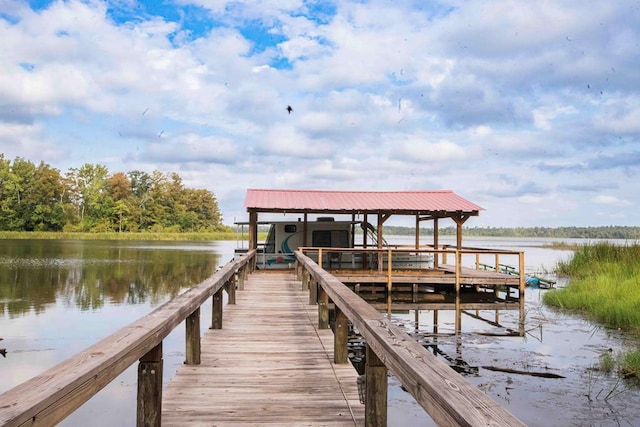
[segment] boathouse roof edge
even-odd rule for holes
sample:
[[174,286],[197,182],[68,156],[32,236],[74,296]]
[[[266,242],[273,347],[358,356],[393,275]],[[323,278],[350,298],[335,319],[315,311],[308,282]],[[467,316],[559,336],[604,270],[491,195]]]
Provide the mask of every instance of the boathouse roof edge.
[[463,198],[450,190],[398,191],[350,191],[266,189],[248,189],[245,201],[245,207],[248,211],[263,212],[312,213],[375,213],[380,212],[404,215],[433,215],[446,217],[456,213],[464,213],[470,216],[476,216],[483,208]]

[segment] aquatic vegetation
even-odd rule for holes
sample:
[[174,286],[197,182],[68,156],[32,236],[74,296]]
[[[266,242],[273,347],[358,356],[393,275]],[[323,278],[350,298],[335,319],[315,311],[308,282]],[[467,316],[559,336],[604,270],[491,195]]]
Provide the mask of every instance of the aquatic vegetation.
[[640,349],[626,353],[621,356],[619,365],[621,373],[626,377],[633,377],[640,378]]
[[544,304],[567,310],[578,311],[610,327],[635,330],[640,331],[640,293],[640,245],[618,246],[608,243],[599,243],[594,245],[586,245],[579,249],[570,260],[558,262],[556,270],[559,275],[566,275],[570,277],[570,282],[565,288],[549,291],[543,297]]
[[[559,262],[556,270],[558,274],[571,277],[569,283],[565,288],[549,291],[543,297],[543,303],[564,310],[579,312],[609,327],[629,330],[640,333],[640,264],[640,244],[620,246],[604,242],[592,245],[586,245],[577,250],[570,260]],[[615,360],[619,370],[624,376],[634,376],[640,378],[640,349],[622,355]],[[601,360],[601,363],[609,364],[614,360]]]

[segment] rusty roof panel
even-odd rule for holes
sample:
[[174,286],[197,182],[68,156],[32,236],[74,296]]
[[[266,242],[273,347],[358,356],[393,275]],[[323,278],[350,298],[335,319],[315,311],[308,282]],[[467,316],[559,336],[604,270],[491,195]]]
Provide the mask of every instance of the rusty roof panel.
[[337,191],[303,190],[255,189],[248,189],[244,207],[248,209],[275,211],[305,211],[314,212],[331,211],[335,212],[344,211],[371,211],[418,212],[441,211],[453,212],[458,211],[466,212],[483,210],[483,208],[459,196],[450,190],[404,191],[383,192],[379,191]]

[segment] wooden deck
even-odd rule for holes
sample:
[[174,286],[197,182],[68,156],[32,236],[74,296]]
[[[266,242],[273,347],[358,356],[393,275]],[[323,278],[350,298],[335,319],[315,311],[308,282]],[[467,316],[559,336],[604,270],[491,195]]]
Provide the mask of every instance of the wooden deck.
[[357,373],[350,363],[333,364],[333,334],[330,329],[318,330],[317,306],[309,305],[308,292],[301,291],[301,285],[292,272],[279,273],[253,273],[245,283],[245,289],[236,293],[236,305],[225,306],[222,330],[208,330],[202,339],[201,365],[182,365],[163,393],[162,426],[289,425],[353,426],[364,425],[364,406],[359,402],[356,383]]
[[[427,270],[414,270],[394,271],[392,275],[392,280],[394,284],[409,284],[416,283],[439,286],[455,286],[455,265],[440,265],[439,267]],[[465,285],[498,286],[504,286],[519,287],[519,277],[516,275],[510,275],[488,270],[482,270],[466,267],[461,267],[460,272],[460,284]],[[375,272],[368,270],[328,270],[337,277],[344,283],[386,283],[388,279],[387,271],[379,272]]]

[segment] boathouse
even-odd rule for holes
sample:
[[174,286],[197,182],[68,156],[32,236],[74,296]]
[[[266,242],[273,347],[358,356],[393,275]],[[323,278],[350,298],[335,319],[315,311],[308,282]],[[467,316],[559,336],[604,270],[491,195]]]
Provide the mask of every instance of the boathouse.
[[384,223],[395,215],[411,216],[415,218],[415,237],[416,247],[420,246],[420,226],[425,221],[433,221],[433,246],[438,247],[438,228],[440,219],[451,219],[457,226],[456,238],[457,246],[462,247],[462,226],[470,218],[478,215],[483,208],[463,198],[450,190],[402,191],[332,191],[310,190],[258,189],[248,189],[244,206],[249,214],[249,248],[253,249],[257,248],[257,226],[260,213],[302,214],[305,228],[310,214],[333,215],[351,215],[353,220],[359,215],[364,216],[364,222],[368,222],[368,217],[375,215],[377,219],[377,244],[382,247]]
[[[403,191],[332,191],[310,190],[248,189],[245,206],[249,215],[249,250],[256,250],[258,264],[270,254],[278,259],[287,258],[281,254],[273,255],[273,245],[258,242],[258,226],[271,221],[260,221],[260,215],[267,214],[297,215],[296,224],[301,224],[303,239],[298,248],[290,246],[289,251],[300,250],[365,300],[378,309],[395,310],[434,310],[434,332],[437,328],[439,310],[455,310],[455,333],[461,333],[461,317],[463,313],[479,318],[479,310],[495,311],[495,318],[489,322],[499,324],[499,310],[520,310],[520,319],[524,319],[524,278],[518,273],[524,270],[523,253],[463,247],[463,226],[468,219],[478,215],[483,208],[449,190]],[[353,237],[356,233],[354,228],[350,244],[342,245],[318,244],[308,241],[307,227],[314,227],[319,218],[333,219],[333,215],[350,216],[350,223],[363,226],[362,243],[356,244]],[[415,242],[409,246],[389,245],[384,237],[384,225],[393,215],[413,217],[415,227]],[[442,244],[439,240],[440,221],[448,219],[456,225],[455,244]],[[432,221],[433,239],[428,245],[421,241],[420,228],[425,221]],[[518,267],[507,271],[503,269],[505,257]],[[289,257],[294,262],[278,261],[292,269],[297,259],[291,253]],[[263,262],[256,268],[270,268],[273,264]],[[521,321],[516,335],[523,334]]]

